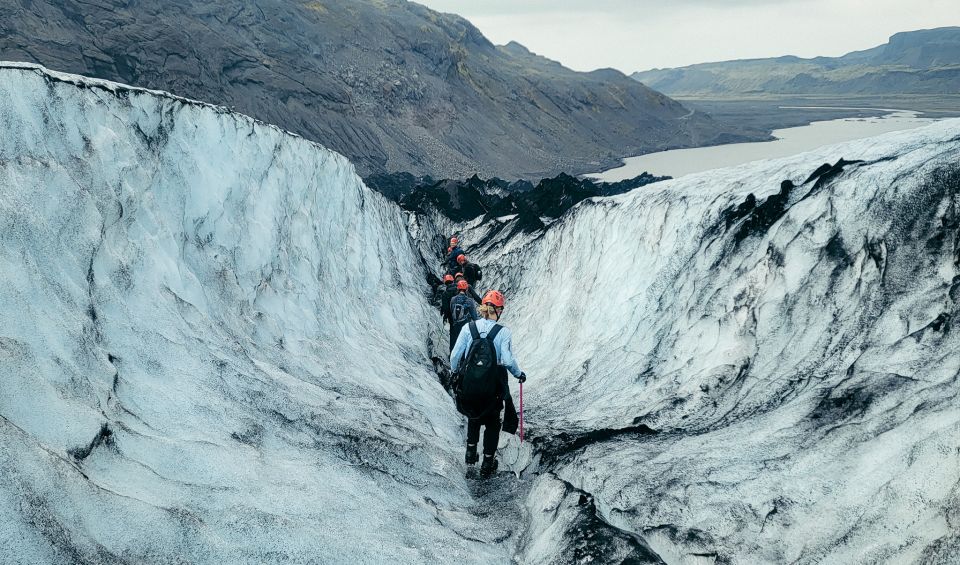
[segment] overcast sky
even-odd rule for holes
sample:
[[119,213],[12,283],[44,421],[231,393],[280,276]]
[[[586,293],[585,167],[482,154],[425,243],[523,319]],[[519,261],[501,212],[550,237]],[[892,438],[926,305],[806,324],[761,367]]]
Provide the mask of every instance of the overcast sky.
[[626,73],[653,68],[675,67],[701,62],[785,55],[808,57],[821,55],[836,56],[882,44],[894,32],[960,25],[960,0],[416,0],[435,10],[460,14],[470,20],[494,43],[503,44],[515,39],[537,53],[559,61],[569,67],[580,71],[612,66]]

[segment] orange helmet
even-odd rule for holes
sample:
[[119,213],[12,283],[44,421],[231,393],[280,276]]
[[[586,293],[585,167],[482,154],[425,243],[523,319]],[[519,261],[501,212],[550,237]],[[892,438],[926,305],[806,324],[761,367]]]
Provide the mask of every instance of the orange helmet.
[[458,264],[463,265],[467,260],[466,256],[462,254],[459,254],[456,259]]
[[497,308],[504,308],[505,300],[503,295],[500,291],[496,290],[490,290],[485,293],[481,303],[491,305]]
[[443,282],[448,283],[450,283],[454,281],[454,276],[449,274],[448,274],[444,276]]
[[456,246],[459,242],[458,238],[456,237],[451,237],[450,241],[451,247],[454,246]]
[[460,291],[465,291],[467,290],[469,286],[468,282],[464,279],[462,279],[457,282],[457,289]]
[[463,273],[459,273],[458,271],[455,276],[456,279],[464,278],[464,277]]

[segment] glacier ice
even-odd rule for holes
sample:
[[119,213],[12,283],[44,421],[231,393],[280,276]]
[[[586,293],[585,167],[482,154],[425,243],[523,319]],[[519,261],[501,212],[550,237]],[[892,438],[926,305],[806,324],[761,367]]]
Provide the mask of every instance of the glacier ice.
[[498,285],[509,289],[506,323],[515,330],[515,352],[530,374],[527,389],[528,423],[546,465],[560,480],[591,495],[604,521],[640,536],[668,563],[805,563],[956,562],[960,555],[960,339],[957,329],[960,270],[960,120],[951,120],[921,129],[833,146],[785,159],[759,162],[654,184],[622,196],[586,201],[543,232],[514,243],[485,239],[485,227],[469,229],[463,239],[477,242]]
[[421,295],[423,269],[400,210],[362,184],[345,158],[274,127],[205,104],[24,65],[4,64],[0,71],[0,333],[0,562],[187,563],[341,562],[346,563],[504,561],[509,543],[488,543],[485,532],[504,530],[499,516],[479,517],[462,468],[462,424],[429,363],[435,316]]
[[[955,329],[960,297],[960,173],[960,120],[662,182],[620,196],[586,200],[539,231],[522,230],[510,216],[455,224],[437,210],[406,214],[362,185],[347,160],[315,144],[215,106],[24,65],[0,66],[0,473],[0,561],[24,563],[502,562],[831,563],[954,563],[960,552],[960,339]],[[424,280],[451,232],[462,233],[469,255],[484,267],[484,286],[505,289],[516,356],[530,377],[524,389],[529,445],[507,441],[501,456],[525,472],[479,483],[463,476],[462,422],[434,373],[445,346],[438,316],[428,305]]]

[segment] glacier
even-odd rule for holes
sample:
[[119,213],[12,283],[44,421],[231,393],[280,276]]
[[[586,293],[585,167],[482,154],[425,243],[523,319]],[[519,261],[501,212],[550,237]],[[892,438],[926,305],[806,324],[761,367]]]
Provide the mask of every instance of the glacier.
[[399,208],[364,186],[348,161],[318,145],[224,109],[166,95],[21,65],[5,64],[0,69],[0,287],[0,541],[0,561],[7,563],[250,563],[502,561],[508,551],[490,539],[509,538],[505,517],[480,515],[462,469],[462,423],[430,364],[437,318],[421,295],[422,265]]
[[544,232],[512,245],[469,225],[464,237],[499,268],[496,284],[509,290],[516,356],[531,369],[527,395],[531,433],[553,476],[543,479],[558,489],[575,488],[590,494],[605,522],[642,537],[666,563],[956,563],[960,554],[960,337],[955,328],[960,294],[960,121],[951,120],[917,130],[833,146],[785,159],[758,162],[657,183],[625,195],[584,202]]
[[[406,212],[364,186],[347,160],[317,144],[217,106],[22,64],[0,63],[0,422],[0,561],[15,563],[586,563],[955,563],[960,552],[960,340],[955,329],[960,292],[960,120],[656,183],[619,196],[588,199],[541,229],[529,230],[514,216],[453,222],[436,209]],[[512,472],[477,482],[462,467],[463,423],[442,385],[445,333],[429,301],[428,283],[450,233],[461,233],[468,255],[484,267],[484,286],[504,289],[517,359],[531,377],[524,388],[528,443],[504,439],[502,457]]]

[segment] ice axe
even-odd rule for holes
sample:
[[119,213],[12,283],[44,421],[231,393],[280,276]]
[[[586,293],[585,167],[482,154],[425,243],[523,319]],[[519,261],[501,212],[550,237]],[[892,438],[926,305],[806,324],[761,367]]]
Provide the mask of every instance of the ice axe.
[[524,436],[523,417],[523,382],[519,382],[519,435],[520,443],[523,443]]

